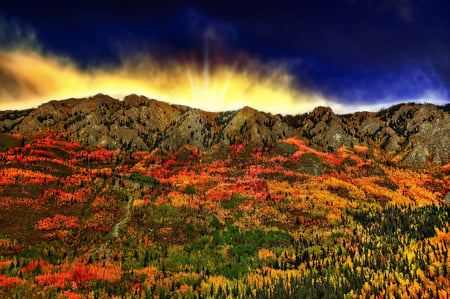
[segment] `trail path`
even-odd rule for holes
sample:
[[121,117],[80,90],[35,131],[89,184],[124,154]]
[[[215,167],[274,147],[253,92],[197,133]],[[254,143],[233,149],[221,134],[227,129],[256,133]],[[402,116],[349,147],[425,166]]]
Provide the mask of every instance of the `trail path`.
[[133,204],[133,198],[134,197],[130,196],[129,197],[126,209],[125,216],[122,220],[115,224],[112,236],[117,239],[119,237],[119,233],[121,225],[127,222],[131,213],[131,211]]
[[[115,224],[112,230],[110,237],[106,242],[99,245],[96,251],[91,254],[92,257],[99,256],[99,255],[104,249],[104,256],[102,260],[104,262],[106,262],[109,258],[110,252],[111,254],[111,250],[108,246],[109,242],[114,239],[118,239],[120,235],[120,230],[122,225],[126,224],[130,217],[133,205],[134,200],[134,196],[128,195],[128,201],[126,207],[125,215],[120,221]],[[133,183],[132,182],[133,188],[133,189],[139,187],[139,184]]]

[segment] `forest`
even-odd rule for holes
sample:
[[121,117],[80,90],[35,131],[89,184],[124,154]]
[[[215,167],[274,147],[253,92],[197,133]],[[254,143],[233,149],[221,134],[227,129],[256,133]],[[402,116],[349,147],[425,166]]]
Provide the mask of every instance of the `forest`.
[[[448,298],[450,290],[450,231],[449,220],[450,206],[444,199],[450,187],[450,164],[439,165],[429,162],[427,167],[417,168],[402,165],[397,157],[372,145],[343,147],[335,151],[323,151],[298,137],[268,143],[263,149],[243,142],[202,152],[190,145],[164,155],[158,150],[139,152],[106,149],[70,141],[66,134],[47,130],[28,136],[1,134],[11,144],[0,151],[0,297],[38,298],[379,298]],[[279,151],[280,146],[295,147],[293,153]]]

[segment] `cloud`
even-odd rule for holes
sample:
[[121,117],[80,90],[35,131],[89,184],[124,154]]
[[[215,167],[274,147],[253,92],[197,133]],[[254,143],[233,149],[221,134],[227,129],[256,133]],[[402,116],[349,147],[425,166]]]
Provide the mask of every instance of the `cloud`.
[[157,59],[147,54],[136,55],[123,60],[119,65],[106,65],[85,69],[81,68],[69,58],[41,52],[37,50],[19,48],[15,49],[0,50],[0,78],[2,82],[0,89],[0,110],[33,107],[50,100],[90,96],[97,93],[103,93],[119,98],[131,93],[135,93],[172,103],[181,104],[212,111],[219,111],[237,109],[247,105],[255,108],[273,113],[298,113],[311,110],[318,105],[326,105],[331,103],[318,93],[299,87],[294,78],[284,67],[267,64],[243,54],[239,55],[233,62],[227,63],[210,61],[208,73],[204,72],[205,64],[195,59],[183,58]]
[[213,111],[236,109],[248,105],[258,109],[274,113],[297,113],[310,110],[318,105],[325,105],[329,102],[318,93],[301,89],[296,86],[293,77],[282,68],[267,66],[255,59],[244,58],[232,65],[213,65],[209,71],[209,78],[205,79],[204,67],[193,61],[166,60],[162,62],[145,55],[129,59],[117,66],[108,66],[85,70],[79,68],[68,59],[34,52],[13,50],[15,51],[0,51],[0,77],[6,78],[0,89],[0,109],[13,109],[19,107],[32,107],[48,100],[90,96],[99,92],[120,98],[133,92],[172,103],[181,104]]
[[[196,52],[183,54],[175,53],[159,56],[147,50],[124,51],[125,46],[121,48],[121,61],[113,64],[99,63],[94,66],[83,67],[69,57],[45,51],[39,43],[34,31],[20,23],[0,18],[0,82],[0,110],[30,108],[51,100],[91,96],[98,93],[103,93],[118,98],[134,93],[175,104],[180,104],[211,111],[235,110],[247,105],[271,113],[294,114],[307,112],[320,105],[330,106],[340,114],[360,110],[378,110],[380,105],[399,101],[398,95],[411,85],[418,102],[425,98],[435,102],[447,96],[445,86],[439,85],[439,76],[425,67],[413,73],[410,68],[406,67],[404,73],[378,77],[378,82],[367,82],[377,76],[371,75],[357,83],[349,76],[349,81],[339,80],[339,86],[319,86],[314,89],[299,82],[298,70],[305,66],[305,61],[296,57],[285,59],[280,58],[270,61],[258,59],[243,52],[229,51],[226,47],[237,35],[235,28],[230,23],[213,20],[202,15],[189,13],[183,24],[189,24],[191,33],[198,37],[198,41],[207,45]],[[366,94],[379,90],[373,105],[367,105]],[[406,78],[399,81],[396,88],[394,78],[400,77]]]
[[441,104],[449,101],[450,95],[447,81],[439,68],[435,65],[434,61],[404,58],[403,60],[391,65],[384,65],[381,63],[378,65],[366,65],[361,64],[350,67],[346,72],[332,73],[330,77],[323,80],[314,82],[317,90],[321,90],[327,98],[332,97],[342,104],[351,108],[356,107],[367,107],[372,103],[375,105],[384,105],[395,104],[401,102],[424,102],[425,100],[430,103]]
[[31,26],[23,22],[21,22],[13,18],[8,18],[4,16],[0,12],[0,45],[3,50],[14,49],[19,49],[23,50],[28,49],[40,50],[41,48],[39,43],[35,32]]
[[[318,91],[311,90],[298,84],[297,80],[282,63],[265,63],[241,53],[233,62],[224,63],[211,61],[206,79],[203,63],[195,59],[181,58],[159,59],[147,54],[134,55],[124,60],[119,65],[106,65],[85,69],[81,68],[69,58],[31,50],[11,50],[0,50],[0,110],[35,107],[44,102],[75,97],[87,97],[99,93],[107,94],[120,99],[129,94],[134,93],[171,103],[185,105],[210,111],[234,110],[246,106],[271,113],[294,114],[307,112],[320,105],[330,106],[338,113],[347,113],[362,110],[375,111],[390,104],[394,104],[405,100],[443,104],[448,95],[438,88],[425,88],[417,97],[405,99],[397,97],[398,90],[391,94],[387,91],[380,93],[380,101],[374,101],[370,104],[363,100],[347,102],[323,95]],[[432,86],[433,79],[423,70],[418,70],[409,76],[417,81],[404,80],[398,85],[406,85],[423,83],[423,87]],[[353,89],[349,93],[358,94],[357,89]],[[366,92],[362,86],[362,95]]]
[[81,67],[71,58],[45,51],[37,40],[35,32],[28,27],[17,22],[0,18],[0,39],[3,43],[0,49],[0,110],[35,107],[44,102],[75,97],[85,97],[100,93],[106,94],[119,98],[135,93],[171,103],[186,105],[211,111],[219,111],[237,109],[247,105],[257,109],[273,113],[299,113],[312,110],[315,106],[333,104],[318,92],[300,86],[294,77],[283,63],[265,63],[242,52],[229,55],[222,50],[235,34],[233,26],[229,23],[212,20],[191,11],[187,16],[191,32],[209,45],[195,55],[185,55],[157,57],[146,51],[140,52],[134,51],[130,54],[123,53],[120,63],[113,64],[100,64],[90,67]]

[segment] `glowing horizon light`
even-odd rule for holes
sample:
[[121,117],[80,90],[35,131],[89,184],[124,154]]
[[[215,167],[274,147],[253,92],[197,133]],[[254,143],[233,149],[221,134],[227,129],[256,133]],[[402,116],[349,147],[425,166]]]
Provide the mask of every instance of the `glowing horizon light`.
[[46,55],[30,50],[0,51],[0,69],[12,78],[15,83],[13,87],[4,86],[0,91],[0,110],[30,108],[51,100],[86,97],[101,93],[120,99],[129,94],[137,94],[174,104],[180,104],[215,112],[250,106],[256,109],[274,113],[298,113],[305,112],[319,105],[325,105],[329,102],[322,96],[311,91],[301,90],[295,86],[293,77],[281,66],[275,67],[266,65],[254,59],[246,58],[238,67],[234,64],[223,64],[211,65],[207,52],[208,48],[206,43],[203,65],[190,61],[171,60],[160,62],[149,56],[125,60],[120,66],[106,66],[82,70],[70,59],[53,55]]
[[[0,110],[12,110],[33,108],[47,101],[89,97],[101,93],[120,99],[130,94],[137,94],[172,104],[178,104],[213,112],[236,110],[246,106],[273,114],[296,114],[308,112],[319,106],[329,106],[337,113],[348,113],[358,111],[377,111],[384,107],[402,102],[390,99],[369,105],[365,103],[347,105],[325,97],[318,92],[300,88],[295,83],[294,77],[281,66],[266,65],[257,60],[246,57],[243,61],[227,64],[211,64],[205,43],[205,51],[202,65],[194,61],[171,60],[160,62],[149,56],[125,60],[120,66],[106,66],[82,70],[70,59],[53,55],[44,55],[36,51],[17,50],[11,51],[0,50],[0,71],[12,78],[13,85],[9,87],[7,81],[0,89]],[[429,91],[422,97],[436,104],[445,104],[446,100],[439,100],[440,95]]]

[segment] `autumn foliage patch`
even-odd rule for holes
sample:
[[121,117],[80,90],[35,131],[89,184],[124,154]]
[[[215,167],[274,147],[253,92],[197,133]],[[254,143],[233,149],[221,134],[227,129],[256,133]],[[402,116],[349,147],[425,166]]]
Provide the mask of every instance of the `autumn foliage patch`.
[[163,155],[156,150],[152,152],[130,152],[91,147],[67,140],[67,135],[47,133],[27,138],[26,144],[0,153],[0,297],[12,297],[16,294],[26,297],[111,298],[126,297],[133,298],[280,298],[329,297],[333,298],[426,297],[447,298],[450,287],[448,243],[450,239],[449,206],[444,200],[450,186],[449,165],[431,165],[418,169],[404,167],[374,144],[341,147],[335,151],[309,146],[308,141],[297,136],[281,141],[291,149],[281,153],[272,142],[259,148],[237,142],[207,152],[188,145],[182,153],[174,151]]

